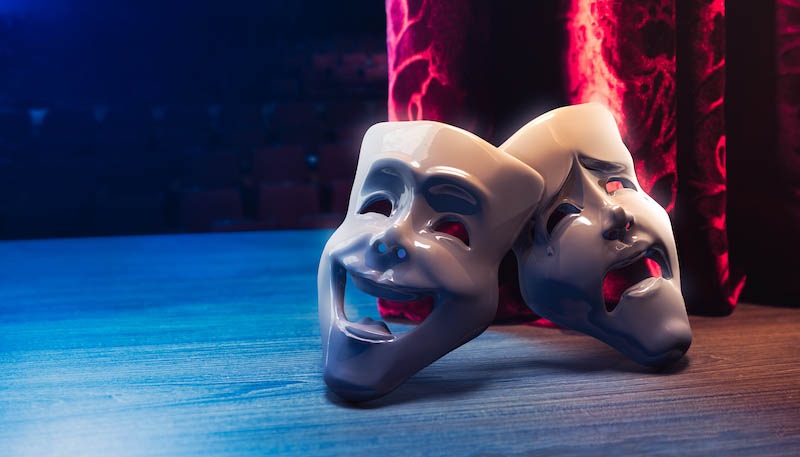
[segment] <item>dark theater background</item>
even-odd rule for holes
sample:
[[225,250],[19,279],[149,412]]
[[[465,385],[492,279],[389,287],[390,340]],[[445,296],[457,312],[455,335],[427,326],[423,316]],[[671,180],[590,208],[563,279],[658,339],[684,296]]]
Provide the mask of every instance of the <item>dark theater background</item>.
[[[282,0],[0,0],[0,455],[477,455],[726,455],[800,456],[800,40],[800,0],[366,0],[348,1]],[[370,125],[381,121],[438,120],[463,128],[498,146],[533,118],[559,106],[598,101],[612,112],[633,158],[641,188],[668,210],[680,258],[681,286],[693,332],[692,347],[673,367],[643,368],[596,340],[538,318],[521,299],[513,253],[500,265],[497,325],[431,365],[386,396],[364,405],[345,403],[323,381],[316,275],[324,245],[345,214],[362,136]],[[382,317],[393,329],[409,330],[431,312],[433,300],[401,303],[380,300],[347,285],[347,319]]]
[[214,1],[138,2],[108,2],[44,0],[3,0],[0,4],[0,48],[3,64],[0,100],[0,239],[295,228],[334,227],[343,213],[360,136],[371,123],[386,119],[387,72],[383,5],[375,2],[220,2]]
[[704,302],[697,310],[728,313],[749,276],[745,296],[777,303],[796,296],[798,204],[797,87],[797,6],[793,1],[761,2],[722,1],[681,3],[651,1],[627,8],[612,1],[508,2],[489,7],[480,2],[236,2],[194,1],[129,3],[49,0],[5,0],[0,3],[0,54],[0,239],[7,239],[336,227],[343,217],[361,135],[373,122],[424,117],[449,122],[472,131],[498,144],[538,113],[566,104],[599,99],[614,110],[648,191],[671,212],[689,276],[699,283],[719,282],[718,290],[697,292]]

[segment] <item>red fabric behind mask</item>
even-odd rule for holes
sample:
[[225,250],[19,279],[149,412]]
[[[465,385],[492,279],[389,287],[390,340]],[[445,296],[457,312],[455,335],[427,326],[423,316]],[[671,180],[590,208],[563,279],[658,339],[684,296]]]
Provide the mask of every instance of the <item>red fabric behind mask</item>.
[[[666,208],[673,220],[681,263],[684,293],[690,313],[721,314],[731,312],[744,282],[742,276],[729,272],[725,209],[726,197],[725,141],[723,108],[724,78],[724,11],[721,0],[706,2],[692,0],[678,11],[681,29],[676,33],[676,0],[649,0],[638,2],[615,0],[564,0],[564,21],[557,22],[564,30],[563,68],[539,67],[536,71],[551,72],[563,80],[562,95],[569,103],[602,102],[614,112],[624,140],[633,155],[637,175],[644,190]],[[497,50],[489,49],[490,39],[507,20],[502,14],[529,14],[537,8],[500,9],[478,1],[427,2],[410,0],[387,0],[387,41],[389,68],[389,120],[423,119],[438,120],[457,125],[490,139],[495,121],[507,107],[486,100],[508,100],[495,95],[502,90],[486,74],[503,71],[507,78],[514,66],[487,70],[489,59]],[[516,274],[508,275],[511,256],[500,269],[498,321],[522,321],[536,319],[519,296]],[[422,321],[431,310],[431,303],[394,303],[383,301],[378,305],[383,315]],[[678,66],[682,79],[679,93],[676,81],[676,36],[682,38]],[[530,100],[530,105],[538,105],[541,100]],[[527,117],[515,129],[533,118]],[[530,47],[541,45],[531,41]]]
[[[726,222],[726,184],[724,113],[724,6],[722,0],[709,2],[691,1],[681,3],[677,12],[675,0],[651,0],[633,3],[616,0],[572,0],[567,23],[571,38],[568,45],[567,71],[571,102],[600,101],[614,111],[625,142],[632,152],[638,177],[645,191],[665,207],[673,220],[681,263],[682,285],[689,312],[704,314],[725,314],[732,311],[744,282],[742,275],[730,274]],[[676,68],[676,35],[679,48]],[[680,23],[676,34],[676,14]],[[681,78],[680,84],[676,80],[676,72]]]
[[[494,323],[534,323],[535,325],[548,326],[553,324],[546,320],[538,318],[525,303],[521,295],[519,286],[516,259],[512,252],[509,252],[502,261],[499,271],[499,303]],[[397,302],[379,298],[378,305],[381,316],[385,318],[390,317],[410,320],[416,322],[422,322],[429,315],[433,308],[433,300],[430,296],[423,300],[414,302]],[[463,240],[469,240],[462,224],[445,224],[435,229]]]
[[777,129],[777,156],[780,199],[779,203],[770,205],[772,214],[776,215],[771,224],[784,245],[782,254],[774,266],[766,273],[774,278],[766,286],[777,291],[779,304],[798,304],[796,299],[800,294],[800,286],[796,280],[800,271],[797,258],[800,253],[800,238],[797,233],[800,229],[800,0],[776,0],[776,11],[777,33],[776,39],[777,61],[777,78],[776,91],[778,124]]

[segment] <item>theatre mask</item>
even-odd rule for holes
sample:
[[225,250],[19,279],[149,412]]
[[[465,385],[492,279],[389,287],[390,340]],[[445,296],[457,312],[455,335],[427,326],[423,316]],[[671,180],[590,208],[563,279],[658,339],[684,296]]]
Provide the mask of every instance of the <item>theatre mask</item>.
[[508,139],[500,148],[538,171],[546,181],[544,194],[527,228],[523,229],[513,248],[518,260],[521,290],[526,303],[538,314],[566,327],[592,335],[620,351],[635,361],[647,365],[664,365],[679,359],[691,345],[691,331],[681,291],[678,258],[670,220],[665,210],[642,190],[637,180],[631,155],[622,141],[613,116],[601,105],[592,103],[556,109],[533,120]]
[[[350,401],[366,400],[386,394],[426,366],[483,332],[495,316],[498,298],[498,266],[524,224],[530,220],[545,185],[536,171],[472,134],[448,125],[431,121],[379,123],[368,130],[363,141],[346,219],[325,245],[318,272],[319,313],[324,361],[324,378],[331,391]],[[345,314],[343,304],[345,288],[354,286],[375,297],[396,301],[432,300],[434,309],[423,323],[404,333],[392,334],[385,323],[367,318],[352,322]]]

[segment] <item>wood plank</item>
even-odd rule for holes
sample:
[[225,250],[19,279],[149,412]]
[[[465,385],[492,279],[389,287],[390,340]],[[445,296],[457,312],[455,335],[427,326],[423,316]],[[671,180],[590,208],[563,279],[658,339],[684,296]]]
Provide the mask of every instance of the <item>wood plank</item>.
[[[327,391],[320,375],[320,347],[314,283],[319,255],[330,231],[283,232],[102,238],[0,242],[0,456],[106,455],[404,455],[538,456],[549,455],[653,455],[800,456],[800,309],[743,305],[726,318],[691,317],[696,340],[684,361],[664,373],[637,366],[602,343],[570,331],[519,326],[497,326],[428,367],[392,394],[361,406],[345,404]],[[348,316],[378,314],[371,298],[348,289]]]

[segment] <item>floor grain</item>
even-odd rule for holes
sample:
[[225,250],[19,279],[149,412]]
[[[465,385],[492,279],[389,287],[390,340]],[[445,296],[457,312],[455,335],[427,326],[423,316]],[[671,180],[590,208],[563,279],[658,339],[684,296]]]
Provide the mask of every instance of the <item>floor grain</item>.
[[[229,234],[131,237],[0,242],[0,456],[86,455],[91,456],[275,455],[428,456],[671,455],[800,456],[800,310],[741,305],[731,317],[691,317],[695,340],[683,362],[663,373],[637,366],[600,342],[569,331],[518,326],[497,326],[430,366],[387,397],[359,406],[343,403],[327,391],[320,375],[320,348],[315,283],[317,262],[329,231],[300,231]],[[348,289],[348,316],[377,314],[372,299]]]

